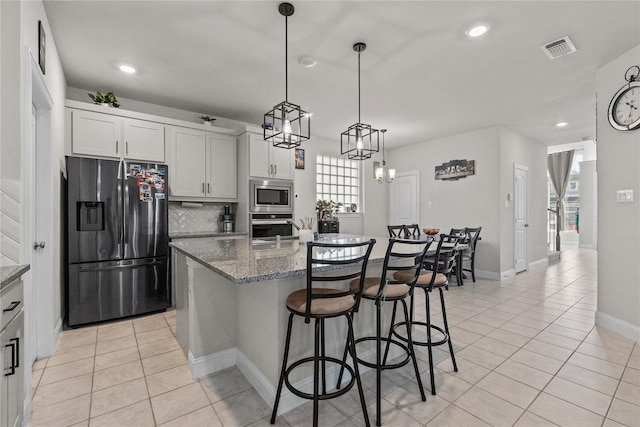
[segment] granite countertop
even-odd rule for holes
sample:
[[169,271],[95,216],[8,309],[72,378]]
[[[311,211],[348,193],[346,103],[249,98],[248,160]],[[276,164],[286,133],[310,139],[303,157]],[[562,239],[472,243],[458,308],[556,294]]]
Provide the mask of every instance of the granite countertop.
[[206,237],[214,237],[237,236],[246,236],[249,234],[246,232],[227,232],[205,231],[198,232],[169,232],[169,239],[199,238]]
[[10,284],[30,269],[30,265],[16,265],[14,266],[4,266],[0,267],[0,290],[4,289],[4,287]]
[[[256,282],[297,276],[306,274],[306,247],[297,240],[265,241],[267,240],[233,239],[228,240],[207,238],[189,239],[171,242],[170,246],[224,277],[238,284]],[[372,237],[341,234],[322,234],[319,241],[336,243],[357,242],[368,240]],[[384,237],[378,237],[369,260],[370,263],[383,262],[385,254],[388,238]],[[332,258],[339,258],[345,255],[340,251],[328,253],[325,255]]]

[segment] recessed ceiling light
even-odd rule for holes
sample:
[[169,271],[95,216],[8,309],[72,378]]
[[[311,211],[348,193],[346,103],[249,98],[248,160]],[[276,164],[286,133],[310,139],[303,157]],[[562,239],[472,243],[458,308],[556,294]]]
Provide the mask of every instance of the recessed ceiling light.
[[136,69],[133,67],[129,65],[120,65],[119,67],[121,71],[128,74],[132,74],[136,72]]
[[307,68],[315,67],[317,65],[317,61],[315,58],[307,56],[303,56],[305,57],[299,57],[298,59],[298,63],[304,67]]
[[568,125],[568,122],[558,122],[556,125],[556,127],[564,127]]
[[466,30],[465,33],[468,36],[473,38],[481,36],[485,34],[489,31],[490,27],[490,23],[477,23],[479,24],[475,24]]

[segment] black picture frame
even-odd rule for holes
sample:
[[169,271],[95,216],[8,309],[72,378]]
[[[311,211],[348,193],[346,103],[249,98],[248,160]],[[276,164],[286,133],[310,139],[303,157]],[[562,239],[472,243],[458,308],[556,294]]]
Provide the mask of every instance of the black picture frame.
[[299,169],[304,170],[305,168],[305,154],[304,149],[296,148],[295,151],[295,169]]
[[38,21],[38,60],[39,66],[43,74],[45,74],[46,62],[46,34],[43,26],[42,21]]

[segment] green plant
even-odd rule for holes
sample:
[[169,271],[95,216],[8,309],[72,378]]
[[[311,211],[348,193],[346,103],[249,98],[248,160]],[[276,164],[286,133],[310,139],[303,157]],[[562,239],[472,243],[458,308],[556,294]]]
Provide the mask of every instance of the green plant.
[[207,115],[202,115],[204,116],[200,116],[200,119],[204,120],[206,122],[212,122],[216,120],[216,119]]
[[326,200],[318,199],[316,205],[316,209],[318,216],[318,220],[327,220],[335,214],[337,214],[339,210],[343,205],[341,202],[335,202],[332,200]]
[[92,101],[97,104],[106,103],[115,108],[118,108],[120,105],[116,97],[113,92],[109,92],[103,95],[101,92],[97,91],[95,94],[89,93],[88,94]]

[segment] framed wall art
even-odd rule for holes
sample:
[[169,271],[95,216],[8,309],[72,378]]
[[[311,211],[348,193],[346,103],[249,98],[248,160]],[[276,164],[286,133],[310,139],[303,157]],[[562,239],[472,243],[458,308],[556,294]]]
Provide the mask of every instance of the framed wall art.
[[296,148],[295,151],[295,169],[300,169],[304,170],[305,168],[305,154],[304,149]]
[[452,160],[435,167],[435,180],[455,180],[475,174],[475,160]]

